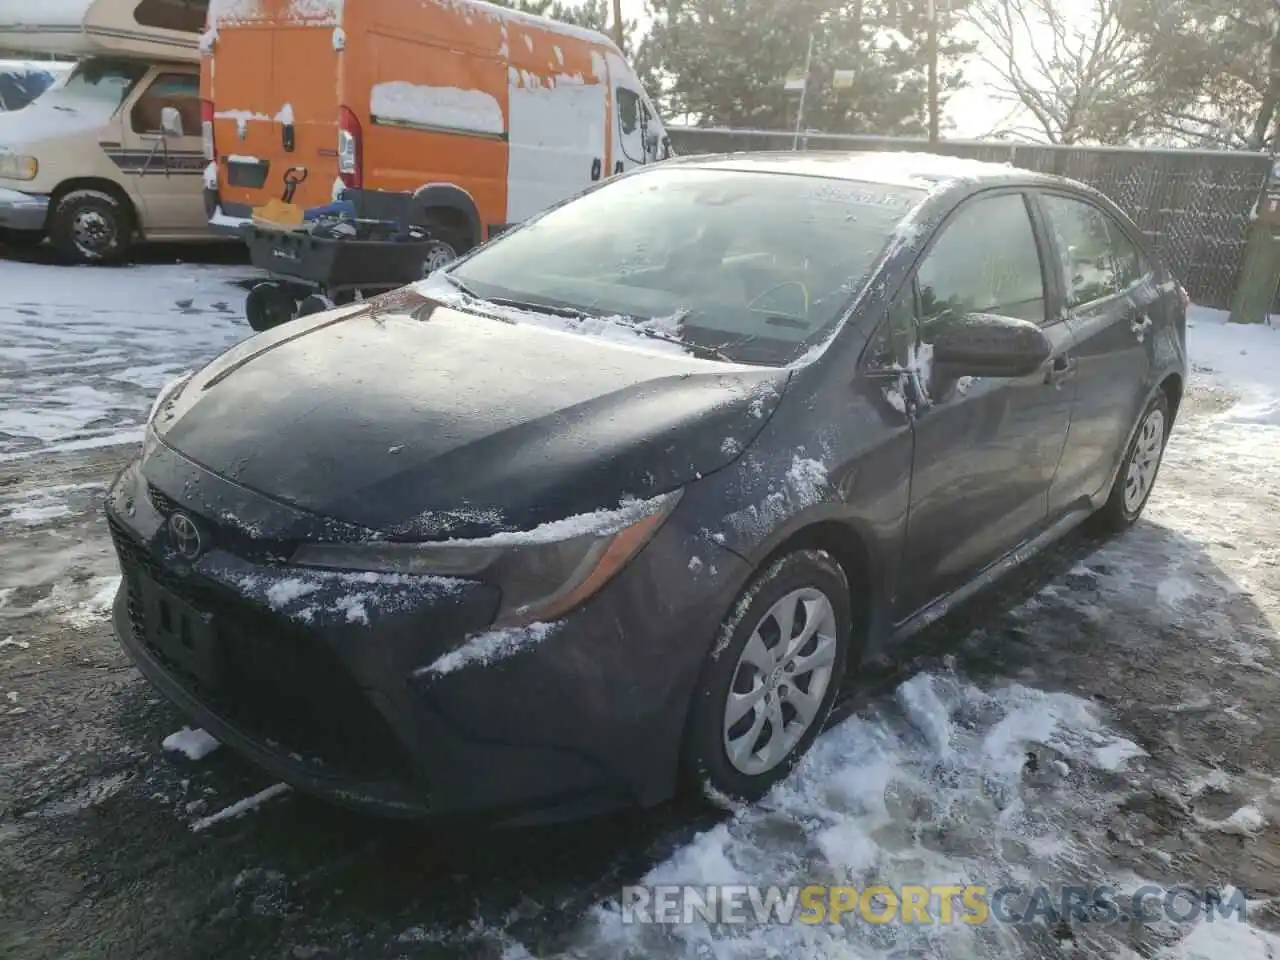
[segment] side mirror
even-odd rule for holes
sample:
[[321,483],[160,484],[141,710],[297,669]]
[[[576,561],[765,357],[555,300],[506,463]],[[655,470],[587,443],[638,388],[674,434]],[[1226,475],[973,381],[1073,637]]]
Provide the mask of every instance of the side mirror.
[[932,359],[935,366],[944,368],[948,376],[1019,378],[1036,373],[1052,354],[1052,345],[1041,328],[1032,322],[993,314],[972,313],[939,324],[933,339]]
[[181,138],[185,135],[181,113],[175,107],[167,106],[161,109],[161,129],[163,134],[168,137]]
[[648,154],[655,156],[657,155],[660,142],[659,134],[655,130],[650,130],[645,133],[644,142],[645,148]]

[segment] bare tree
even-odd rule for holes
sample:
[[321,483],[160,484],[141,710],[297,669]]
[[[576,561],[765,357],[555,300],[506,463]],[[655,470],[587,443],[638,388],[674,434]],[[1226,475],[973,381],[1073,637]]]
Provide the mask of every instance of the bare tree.
[[1150,118],[1144,102],[1150,86],[1140,41],[1126,26],[1121,17],[1123,0],[975,0],[969,9],[969,21],[982,34],[981,55],[1000,78],[993,91],[998,99],[1017,105],[1025,120],[1007,125],[999,132],[1062,144],[1091,143],[1115,144],[1131,142],[1145,131]]

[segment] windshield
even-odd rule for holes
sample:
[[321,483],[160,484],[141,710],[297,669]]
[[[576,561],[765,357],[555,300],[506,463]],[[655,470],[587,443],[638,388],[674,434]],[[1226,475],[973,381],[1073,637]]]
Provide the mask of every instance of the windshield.
[[0,65],[0,109],[15,111],[27,105],[54,83],[56,76],[50,71],[24,65]]
[[146,73],[149,67],[142,63],[102,58],[91,58],[80,62],[65,81],[50,91],[50,95],[56,95],[59,100],[90,101],[114,112]]
[[478,297],[575,310],[595,316],[616,316],[675,337],[693,349],[713,350],[735,362],[783,366],[828,335],[866,279],[904,216],[926,196],[915,189],[808,176],[668,166],[620,178],[491,243],[448,272],[451,279]]

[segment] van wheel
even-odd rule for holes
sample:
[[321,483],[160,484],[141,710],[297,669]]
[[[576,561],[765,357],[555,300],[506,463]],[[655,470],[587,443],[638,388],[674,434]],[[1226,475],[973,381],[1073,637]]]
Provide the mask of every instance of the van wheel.
[[132,246],[133,214],[121,200],[103,191],[87,189],[69,192],[58,201],[50,220],[49,235],[60,258],[71,264],[114,264],[122,260]]
[[252,329],[256,332],[263,332],[294,319],[295,301],[282,284],[272,281],[255,284],[246,300],[246,317]]

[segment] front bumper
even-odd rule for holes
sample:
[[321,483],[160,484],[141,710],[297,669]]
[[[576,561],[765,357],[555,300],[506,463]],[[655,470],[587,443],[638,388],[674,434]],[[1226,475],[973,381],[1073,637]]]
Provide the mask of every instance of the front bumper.
[[[496,590],[471,582],[447,591],[418,589],[409,577],[378,590],[349,582],[298,596],[297,579],[316,575],[268,556],[294,521],[288,508],[270,502],[278,523],[254,523],[256,539],[210,524],[218,543],[192,564],[181,563],[166,546],[166,517],[181,509],[205,525],[209,503],[219,503],[222,515],[264,518],[263,498],[206,472],[161,445],[148,455],[146,480],[136,463],[120,476],[108,497],[108,515],[124,575],[114,612],[118,637],[145,676],[167,697],[216,737],[290,785],[341,804],[401,817],[473,814],[510,825],[564,819],[634,804],[653,805],[674,791],[687,702],[721,615],[745,573],[741,560],[669,523],[621,575],[540,643],[502,661],[439,675],[420,670],[489,626],[498,601]],[[150,646],[137,592],[145,576],[213,618],[233,683],[210,690]],[[698,577],[687,574],[691,549],[705,560]],[[175,493],[199,490],[199,497],[178,502]],[[360,616],[352,616],[353,595],[359,595]]]
[[44,232],[51,197],[46,195],[25,193],[20,191],[0,187],[0,228],[14,230]]

